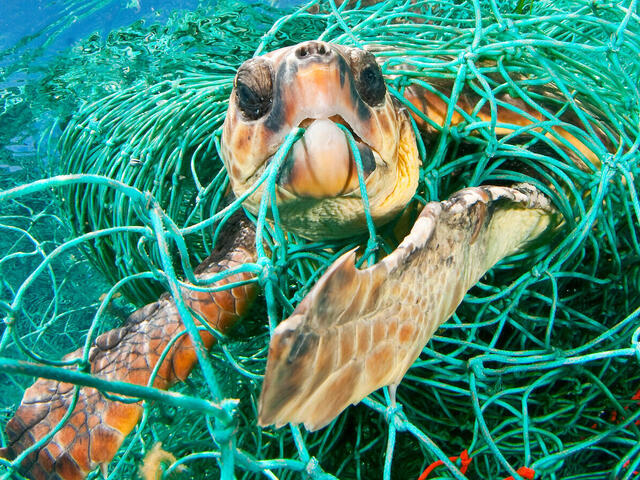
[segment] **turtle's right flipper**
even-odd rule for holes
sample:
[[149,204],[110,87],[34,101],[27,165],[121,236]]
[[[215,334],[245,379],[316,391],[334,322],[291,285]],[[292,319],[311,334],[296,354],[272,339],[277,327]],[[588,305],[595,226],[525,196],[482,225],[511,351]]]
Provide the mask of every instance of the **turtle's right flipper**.
[[[110,400],[94,388],[81,387],[76,405],[68,421],[44,447],[28,456],[18,468],[21,472],[34,480],[73,480],[85,478],[88,473],[100,466],[104,471],[126,437],[136,425],[142,413],[141,403],[124,403]],[[92,374],[107,380],[147,385],[159,358],[173,337],[185,329],[174,301],[170,296],[164,295],[159,300],[134,312],[123,327],[106,332],[97,338],[89,353]],[[5,428],[10,445],[0,451],[0,455],[11,460],[49,433],[65,415],[72,401],[75,390],[71,384],[41,378],[25,391],[21,405]],[[206,292],[183,288],[182,295],[187,306],[212,327],[224,333],[248,310],[256,294],[255,282],[225,290]],[[255,234],[251,223],[244,217],[238,221],[238,229],[228,227],[216,250],[196,271],[196,278],[203,279],[213,274],[255,261]],[[184,380],[198,361],[190,337],[185,334],[172,347],[159,369],[153,383],[155,388],[166,389],[179,380]],[[213,287],[252,279],[249,273],[238,273],[216,282]],[[206,349],[214,344],[214,335],[202,330],[200,334]],[[68,360],[82,357],[80,349],[64,357]]]

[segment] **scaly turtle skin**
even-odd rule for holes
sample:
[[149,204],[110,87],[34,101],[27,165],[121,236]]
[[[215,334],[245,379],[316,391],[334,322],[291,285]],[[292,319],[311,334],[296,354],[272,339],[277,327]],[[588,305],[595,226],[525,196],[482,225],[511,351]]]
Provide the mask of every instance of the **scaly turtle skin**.
[[[99,466],[106,474],[108,465],[127,436],[139,421],[143,410],[140,403],[123,403],[108,399],[96,389],[81,386],[76,406],[69,420],[42,449],[26,458],[20,466],[21,473],[35,480],[71,480],[82,479]],[[164,295],[158,300],[132,313],[122,327],[104,333],[97,338],[89,353],[92,374],[106,380],[127,382],[146,386],[161,355],[172,339],[185,329],[174,300],[168,295]],[[55,427],[66,413],[74,396],[74,385],[41,378],[25,391],[21,405],[6,426],[9,445],[0,451],[0,456],[12,459],[46,435]],[[254,282],[210,293],[182,287],[183,300],[194,313],[194,318],[223,333],[229,330],[249,308],[257,293]],[[254,227],[243,214],[238,214],[225,230],[213,252],[195,271],[196,279],[203,280],[215,274],[256,260]],[[198,361],[189,335],[183,335],[170,349],[153,382],[155,388],[166,389],[177,382],[185,379]],[[230,276],[210,286],[218,287],[251,279],[252,274],[242,273]],[[215,341],[214,335],[206,331],[199,331],[205,348],[211,348]],[[82,357],[82,348],[65,356],[65,361]]]
[[[427,203],[408,236],[394,252],[372,267],[357,271],[352,251],[335,262],[291,315],[273,331],[260,405],[260,424],[304,423],[310,430],[323,427],[351,403],[356,403],[382,385],[396,385],[440,324],[449,318],[469,288],[496,262],[524,247],[558,222],[548,199],[529,184],[511,186],[486,186],[462,190],[444,202]],[[388,92],[373,54],[357,49],[314,41],[282,49],[248,61],[238,70],[223,131],[222,152],[234,192],[239,196],[251,188],[291,130],[299,126],[306,129],[303,137],[294,144],[278,175],[276,196],[283,227],[310,238],[337,238],[365,231],[365,217],[353,156],[339,123],[353,134],[363,163],[371,214],[378,225],[396,216],[412,198],[418,185],[419,156],[408,113]],[[105,467],[140,417],[141,406],[115,403],[93,389],[81,388],[79,401],[69,421],[42,449],[23,463],[21,470],[35,479],[80,479],[97,466]],[[90,354],[93,374],[109,379],[146,384],[165,344],[183,326],[172,299],[165,298],[134,313],[124,327],[99,336]],[[2,455],[11,459],[48,433],[63,416],[73,394],[72,386],[41,378],[25,392],[21,406],[6,427],[10,443]],[[229,291],[205,294],[184,288],[183,295],[189,306],[213,327],[224,331],[245,312],[255,293],[251,287],[236,287]],[[246,221],[238,220],[236,233],[227,240],[227,253],[219,252],[199,270],[203,276],[255,259],[253,232]],[[154,384],[161,389],[186,376],[195,364],[195,354],[187,338],[174,346]],[[437,126],[445,123],[446,103],[438,96],[416,87],[406,90],[407,99]],[[504,95],[498,100],[519,105],[522,115],[498,106],[499,135],[538,121],[539,115],[519,100]],[[547,134],[562,149],[569,143],[580,155],[567,152],[578,166],[598,162],[591,150],[563,128]],[[459,110],[470,114],[476,102],[470,92],[463,92],[458,104]],[[249,210],[256,212],[265,188],[261,187],[244,202]],[[487,106],[472,113],[481,119],[491,119]],[[207,348],[213,344],[213,336],[202,333]],[[417,119],[428,135],[434,128]],[[463,121],[458,111],[453,118],[453,124]],[[222,283],[246,279],[245,274]],[[441,85],[445,96],[452,85]]]

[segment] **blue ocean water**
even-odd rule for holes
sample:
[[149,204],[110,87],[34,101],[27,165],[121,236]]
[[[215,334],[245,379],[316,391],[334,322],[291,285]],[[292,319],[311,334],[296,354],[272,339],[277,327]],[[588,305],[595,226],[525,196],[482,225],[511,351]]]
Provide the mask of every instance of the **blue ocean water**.
[[75,0],[3,0],[0,4],[0,187],[6,186],[1,178],[25,172],[26,166],[34,161],[47,163],[46,155],[36,159],[37,149],[53,119],[40,109],[38,113],[39,118],[35,118],[30,103],[30,93],[36,88],[33,83],[47,73],[47,66],[60,55],[68,51],[80,40],[96,33],[103,39],[113,30],[140,20],[151,22],[163,22],[173,10],[193,10],[201,3],[197,0],[97,0],[91,1]]
[[[55,122],[56,113],[50,113],[56,106],[57,97],[50,92],[65,85],[64,67],[50,68],[63,57],[79,59],[76,68],[84,61],[72,48],[88,38],[96,49],[105,43],[110,33],[136,23],[164,25],[174,13],[192,11],[200,8],[212,13],[223,2],[199,0],[3,0],[0,3],[0,188],[4,187],[1,178],[24,170],[27,157],[36,155],[38,146],[49,133],[47,129]],[[236,2],[232,0],[223,3],[227,12],[234,10],[233,5],[240,7],[263,2]],[[277,5],[284,8],[303,3],[299,0],[287,0]],[[235,23],[233,17],[229,16],[215,21]],[[36,160],[40,164],[47,161],[46,155]],[[247,27],[240,22],[235,27],[242,29]]]
[[196,0],[111,0],[91,1],[3,0],[0,4],[0,56],[4,57],[7,49],[17,48],[17,52],[41,47],[46,43],[46,53],[51,54],[67,48],[80,39],[96,31],[104,35],[114,29],[128,24],[140,19],[162,20],[171,11],[178,9],[195,9],[200,2]]

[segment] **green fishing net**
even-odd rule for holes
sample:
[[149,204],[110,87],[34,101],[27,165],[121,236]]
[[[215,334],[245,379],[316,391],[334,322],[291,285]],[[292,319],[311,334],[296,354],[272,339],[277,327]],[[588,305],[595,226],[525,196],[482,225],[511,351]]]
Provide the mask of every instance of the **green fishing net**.
[[[87,383],[87,374],[61,368],[64,354],[95,339],[99,333],[118,326],[129,313],[174,287],[211,251],[223,222],[241,204],[224,205],[229,182],[218,154],[222,124],[236,68],[251,56],[313,38],[373,49],[385,62],[389,90],[399,97],[411,83],[429,87],[429,79],[450,79],[455,98],[465,84],[494,109],[498,93],[520,97],[543,114],[537,128],[505,136],[496,135],[496,125],[471,117],[420,142],[423,168],[415,204],[442,199],[464,186],[530,181],[548,195],[565,219],[560,235],[493,268],[469,293],[451,320],[440,328],[399,386],[394,407],[385,388],[339,416],[330,426],[313,434],[292,425],[278,430],[257,427],[257,400],[264,371],[270,329],[287,316],[333,260],[358,244],[366,247],[364,258],[375,260],[395,247],[386,234],[394,224],[343,242],[307,242],[257,218],[270,251],[253,266],[262,294],[247,319],[227,337],[222,337],[207,359],[173,395],[113,383],[108,390],[145,399],[145,417],[110,465],[109,479],[134,478],[143,456],[158,441],[178,459],[163,473],[164,478],[416,478],[430,465],[429,478],[474,478],[640,479],[640,203],[638,199],[640,128],[640,20],[637,1],[388,1],[371,6],[313,2],[297,10],[222,2],[170,15],[166,20],[141,22],[102,35],[95,33],[49,63],[37,78],[4,91],[0,137],[6,146],[20,141],[40,145],[37,155],[24,155],[20,165],[11,162],[18,152],[0,154],[0,309],[4,318],[0,348],[1,416],[5,425],[34,375]],[[579,167],[546,136],[569,110],[580,120],[570,132],[599,154],[601,164]],[[562,95],[545,98],[543,86],[553,81]],[[0,464],[3,478],[12,474],[10,462]],[[36,127],[41,136],[26,136],[25,128]]]

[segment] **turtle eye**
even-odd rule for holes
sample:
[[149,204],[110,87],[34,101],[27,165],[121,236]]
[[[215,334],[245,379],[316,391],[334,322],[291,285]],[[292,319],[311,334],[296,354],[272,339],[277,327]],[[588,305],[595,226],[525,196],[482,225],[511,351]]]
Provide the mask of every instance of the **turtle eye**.
[[264,116],[270,109],[273,101],[273,89],[272,70],[270,65],[266,60],[259,58],[251,59],[242,64],[237,73],[234,83],[237,105],[245,119],[250,120],[257,120]]
[[373,107],[378,106],[383,103],[386,93],[386,86],[380,69],[373,55],[368,52],[362,52],[352,63],[356,81],[356,88],[361,98],[369,105]]

